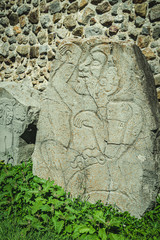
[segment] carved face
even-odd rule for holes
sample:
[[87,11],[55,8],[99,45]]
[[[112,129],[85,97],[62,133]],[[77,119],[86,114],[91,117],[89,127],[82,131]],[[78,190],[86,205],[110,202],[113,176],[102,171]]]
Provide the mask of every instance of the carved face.
[[[88,56],[87,56],[85,60],[79,64],[79,72],[77,88],[79,88],[79,90],[81,90],[81,93],[86,93],[86,88],[91,96],[94,96],[97,89],[99,80],[102,70],[103,67],[106,61],[106,55],[101,52],[96,51],[94,52],[90,52],[92,53]],[[80,94],[80,91],[78,91],[79,92]]]
[[3,116],[3,109],[1,105],[0,107],[0,118],[4,117]]
[[13,118],[13,114],[12,107],[8,105],[6,105],[5,112],[5,121],[7,125],[11,124]]

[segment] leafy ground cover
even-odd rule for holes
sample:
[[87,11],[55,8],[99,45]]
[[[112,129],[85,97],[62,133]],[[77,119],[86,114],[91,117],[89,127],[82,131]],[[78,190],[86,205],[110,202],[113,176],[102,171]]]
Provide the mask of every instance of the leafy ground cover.
[[32,239],[53,240],[73,239],[84,240],[96,240],[100,239],[105,240],[120,240],[129,239],[136,240],[140,239],[147,240],[155,240],[160,239],[160,198],[158,198],[155,208],[151,211],[147,213],[140,219],[132,218],[128,212],[121,213],[110,205],[105,206],[99,200],[96,204],[80,201],[80,199],[71,199],[60,186],[54,185],[54,181],[46,180],[40,178],[32,175],[32,162],[30,161],[17,166],[5,165],[1,160],[0,165],[0,240],[28,240]]

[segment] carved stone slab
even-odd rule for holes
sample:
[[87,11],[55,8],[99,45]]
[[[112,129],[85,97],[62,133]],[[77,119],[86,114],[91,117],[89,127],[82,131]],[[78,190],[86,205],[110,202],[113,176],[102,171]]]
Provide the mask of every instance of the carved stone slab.
[[7,163],[11,163],[14,165],[18,164],[22,161],[27,161],[32,154],[34,149],[34,145],[36,130],[36,126],[33,124],[37,121],[38,113],[39,109],[37,104],[29,94],[29,92],[25,91],[21,88],[19,84],[9,83],[0,83],[0,160],[4,160],[6,164]]
[[74,197],[80,196],[84,199],[94,203],[100,199],[105,203],[114,204],[122,211],[128,211],[133,215],[139,217],[154,204],[158,189],[158,168],[157,166],[159,154],[156,148],[156,138],[159,125],[157,119],[159,116],[153,78],[149,67],[138,47],[127,43],[121,44],[114,42],[110,42],[103,38],[83,40],[67,40],[60,45],[56,58],[53,64],[53,69],[50,80],[50,84],[42,103],[42,107],[38,124],[37,140],[33,157],[33,170],[35,174],[43,178],[50,178],[55,180],[55,183],[61,186]]

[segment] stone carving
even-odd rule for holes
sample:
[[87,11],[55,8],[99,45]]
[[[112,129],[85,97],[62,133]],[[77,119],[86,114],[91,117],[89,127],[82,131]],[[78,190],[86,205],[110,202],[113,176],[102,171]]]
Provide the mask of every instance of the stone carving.
[[[66,40],[60,46],[54,63],[49,86],[42,102],[42,106],[38,124],[37,140],[33,156],[33,170],[35,174],[41,177],[54,179],[56,184],[60,185],[74,197],[80,196],[84,199],[94,202],[100,199],[105,203],[115,204],[122,211],[128,210],[132,215],[139,216],[143,214],[153,203],[157,194],[158,174],[156,165],[157,163],[158,152],[154,150],[158,126],[157,117],[157,104],[156,97],[152,75],[146,62],[138,47],[126,43],[120,44],[113,42],[109,42],[105,39],[101,38],[95,38],[86,40]],[[150,92],[146,92],[148,88]]]
[[33,100],[30,99],[27,92],[26,92],[19,88],[16,84],[8,83],[10,84],[2,83],[0,85],[0,159],[5,161],[7,163],[11,163],[14,165],[18,164],[22,161],[27,161],[29,157],[31,157],[33,150],[34,145],[31,139],[29,140],[31,141],[29,145],[26,143],[26,136],[27,132],[25,132],[30,125],[30,131],[33,131],[33,126],[31,127],[32,123],[36,122],[38,115],[38,106],[34,105]]

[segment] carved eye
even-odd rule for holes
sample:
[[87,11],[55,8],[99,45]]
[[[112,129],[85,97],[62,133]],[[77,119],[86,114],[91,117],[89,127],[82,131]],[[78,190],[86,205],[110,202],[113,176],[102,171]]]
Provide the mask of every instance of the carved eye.
[[97,60],[93,60],[92,65],[97,66],[98,66],[102,64]]

